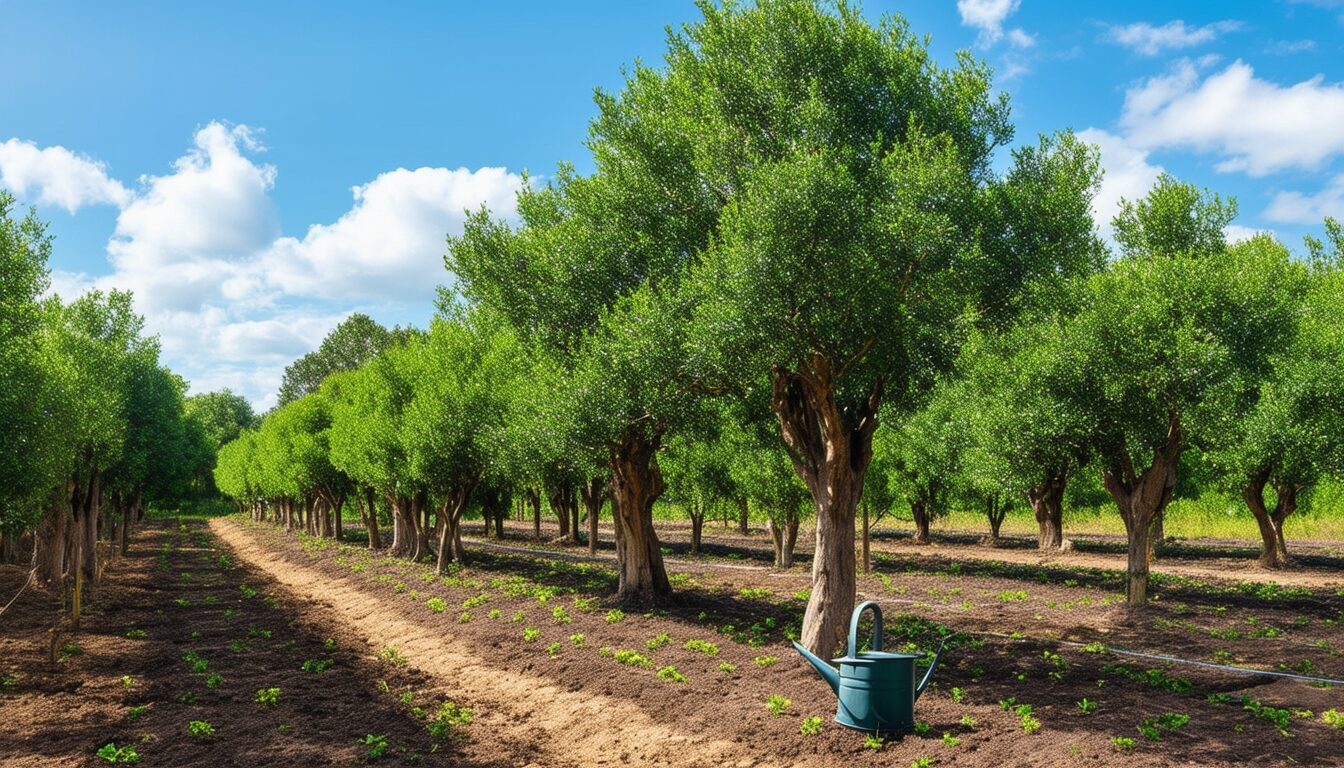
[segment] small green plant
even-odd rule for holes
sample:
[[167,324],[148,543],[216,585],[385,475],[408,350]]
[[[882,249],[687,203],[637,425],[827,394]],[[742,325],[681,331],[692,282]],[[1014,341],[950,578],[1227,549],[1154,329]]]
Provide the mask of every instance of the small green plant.
[[72,643],[62,646],[58,660],[63,663],[74,657],[83,654],[82,647],[77,644]]
[[230,650],[234,653],[246,653],[249,649],[248,644],[243,640],[235,640],[230,643]]
[[521,610],[516,610],[510,619],[514,623],[522,623],[526,617],[525,613]]
[[304,661],[301,668],[303,672],[321,673],[330,668],[334,663],[334,659],[309,659]]
[[231,608],[227,608],[224,612],[224,618],[229,619],[233,618],[239,615],[240,612],[236,609]]
[[260,689],[256,692],[255,703],[262,706],[273,706],[278,703],[281,693],[281,689],[277,687],[271,687]]
[[524,629],[523,636],[523,640],[526,642],[533,642],[540,638],[541,633],[539,629],[530,627]]
[[240,586],[240,592],[245,599],[254,599],[259,593],[256,589],[248,585],[244,584]]
[[323,644],[324,649],[328,650],[332,650],[336,647],[336,642],[333,638],[329,637],[324,639]]
[[913,761],[910,765],[910,768],[931,768],[936,763],[935,758],[928,756],[922,756]]
[[671,639],[669,635],[665,633],[662,633],[646,642],[646,646],[648,650],[653,651],[670,643]]
[[178,598],[173,601],[176,606],[181,608],[185,608],[190,607],[191,601],[187,598]]
[[1014,711],[1019,717],[1022,730],[1028,734],[1033,734],[1040,730],[1041,724],[1039,720],[1034,715],[1032,711],[1032,706],[1028,704],[1022,704],[1015,707]]
[[1083,652],[1093,654],[1103,654],[1108,653],[1109,649],[1105,644],[1098,642],[1091,642],[1079,649]]
[[99,758],[110,763],[116,763],[131,764],[139,762],[140,756],[134,747],[130,745],[126,745],[119,747],[114,743],[108,743],[94,754]]
[[606,623],[612,624],[619,623],[625,619],[625,615],[624,612],[618,609],[613,609],[608,611],[605,618]]
[[948,732],[944,732],[942,735],[942,740],[945,745],[949,747],[955,747],[959,746],[961,739]]
[[976,718],[968,714],[967,715],[963,715],[959,722],[962,726],[973,730],[977,724]]
[[205,682],[206,688],[215,689],[221,686],[225,680],[220,674],[213,674],[206,678]]
[[569,640],[573,646],[580,647],[584,645],[586,641],[584,634],[580,633],[577,633],[570,635]]
[[143,716],[148,710],[148,705],[139,705],[137,706],[130,707],[127,713],[127,717],[133,719]]
[[406,691],[398,695],[398,700],[403,704],[410,705],[414,700],[416,694],[412,691]]
[[819,734],[822,730],[823,726],[823,721],[821,717],[817,716],[811,716],[803,719],[800,728],[800,734],[804,736],[811,736]]
[[680,683],[684,683],[688,680],[683,674],[679,673],[674,665],[668,665],[659,669],[656,674],[657,678],[667,682]]
[[719,648],[716,644],[702,640],[697,639],[687,640],[683,647],[688,650],[697,651],[706,655],[715,656],[719,655]]
[[1118,737],[1111,737],[1111,742],[1115,750],[1125,752],[1132,751],[1136,744],[1134,739],[1127,737]]
[[1094,714],[1098,708],[1098,703],[1085,697],[1076,703],[1076,707],[1082,714],[1089,715]]
[[965,691],[958,687],[953,687],[950,691],[951,698],[957,703],[962,703],[965,699]]
[[636,651],[632,650],[619,650],[614,653],[615,660],[619,663],[627,665],[648,668],[654,667],[652,660]]
[[451,738],[459,728],[472,722],[473,713],[470,708],[462,707],[451,701],[444,701],[426,728],[433,738],[440,740]]
[[387,645],[382,648],[379,654],[381,658],[391,663],[395,666],[405,666],[408,662],[408,660],[395,646]]
[[488,618],[493,619],[498,619],[502,617],[502,610],[495,608],[497,609],[491,609],[488,613]]
[[120,681],[123,687],[128,689],[134,687],[136,683],[133,677],[129,675],[125,675],[120,678]]
[[718,667],[720,671],[726,674],[731,674],[736,671],[736,667],[734,664],[727,662],[721,662]]
[[771,666],[779,661],[778,657],[767,655],[754,657],[753,662],[755,665],[762,668]]
[[997,599],[1002,602],[1024,602],[1029,600],[1029,595],[1026,591],[1020,590],[1006,590],[1001,592],[997,595]]
[[462,607],[465,609],[471,609],[481,605],[489,601],[491,597],[485,593],[481,593],[477,595],[469,598],[463,601]]
[[615,653],[613,649],[608,646],[601,646],[598,651],[598,655],[602,657],[613,657]]
[[916,720],[913,726],[915,733],[922,736],[928,734],[932,728],[931,724],[926,721]]
[[557,656],[561,648],[561,643],[557,641],[558,642],[552,642],[546,646],[546,651],[549,657],[553,658]]
[[1332,708],[1321,713],[1321,719],[1325,724],[1340,730],[1344,730],[1344,713],[1339,712],[1336,708]]
[[791,704],[791,700],[781,695],[773,694],[766,699],[766,705],[772,714],[778,716],[783,714]]
[[248,638],[266,639],[270,639],[273,634],[272,630],[258,628],[253,626],[249,626],[248,633]]
[[563,606],[558,606],[558,605],[553,608],[552,613],[553,620],[558,624],[566,624],[571,622],[572,620],[571,616],[567,613]]
[[1154,716],[1146,718],[1139,724],[1138,729],[1143,736],[1151,741],[1161,741],[1165,734],[1176,731],[1186,725],[1190,720],[1190,715],[1169,712],[1162,715]]
[[189,721],[188,728],[188,734],[195,738],[209,738],[215,736],[215,729],[209,722],[197,720]]
[[126,632],[126,637],[130,639],[145,639],[147,636],[147,632],[142,629],[133,629]]
[[388,748],[387,736],[370,734],[356,742],[365,747],[366,751],[365,758],[367,762],[373,762],[384,756]]
[[436,597],[426,600],[426,606],[432,613],[442,613],[446,610],[447,604],[443,599]]
[[465,611],[460,614],[457,619],[459,623],[469,623],[473,620],[473,616],[470,611]]
[[769,600],[773,595],[769,589],[763,588],[741,588],[738,593],[744,598],[751,600]]
[[876,733],[865,736],[863,747],[867,749],[875,751],[881,751],[885,745],[885,740]]

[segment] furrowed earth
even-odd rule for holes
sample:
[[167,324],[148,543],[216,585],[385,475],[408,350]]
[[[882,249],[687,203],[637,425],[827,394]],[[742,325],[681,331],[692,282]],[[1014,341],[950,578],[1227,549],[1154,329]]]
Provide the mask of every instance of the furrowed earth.
[[[1215,549],[1188,546],[1158,560],[1152,608],[1133,616],[1122,607],[1123,560],[1104,549],[1040,557],[1025,549],[993,549],[949,538],[924,548],[886,537],[874,542],[874,572],[859,578],[860,599],[879,600],[886,617],[887,648],[931,649],[948,639],[933,685],[918,699],[916,732],[877,741],[833,723],[835,700],[827,685],[790,647],[810,581],[804,540],[793,570],[771,570],[767,537],[709,527],[702,556],[689,556],[686,531],[660,522],[677,600],[653,611],[607,604],[616,582],[606,550],[591,562],[577,545],[531,539],[531,524],[510,523],[505,540],[468,538],[469,563],[440,578],[432,567],[234,517],[154,523],[135,535],[130,554],[113,565],[80,624],[57,634],[55,663],[48,656],[61,605],[46,594],[28,589],[5,615],[0,640],[0,765],[106,765],[96,754],[108,744],[133,747],[142,765],[785,766],[906,766],[928,757],[931,765],[1344,765],[1344,732],[1324,721],[1327,710],[1344,708],[1340,687],[1131,655],[1143,653],[1327,679],[1344,679],[1344,603],[1332,554],[1308,554],[1303,568],[1283,574],[1259,572]],[[6,595],[17,591],[23,574],[7,570],[0,581]],[[257,702],[260,693],[275,688],[274,703]]]

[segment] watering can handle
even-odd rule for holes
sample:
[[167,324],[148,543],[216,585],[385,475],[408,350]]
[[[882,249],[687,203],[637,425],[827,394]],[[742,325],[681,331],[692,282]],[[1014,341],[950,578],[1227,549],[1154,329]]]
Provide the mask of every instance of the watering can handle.
[[855,608],[852,618],[848,638],[847,656],[853,658],[857,652],[857,635],[860,619],[865,610],[872,609],[874,618],[870,647],[871,651],[881,651],[883,639],[883,625],[882,614],[879,604],[875,601],[866,601]]

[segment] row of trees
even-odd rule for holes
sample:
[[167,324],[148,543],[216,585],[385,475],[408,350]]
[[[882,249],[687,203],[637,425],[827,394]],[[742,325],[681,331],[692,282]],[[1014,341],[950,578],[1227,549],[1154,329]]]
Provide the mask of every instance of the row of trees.
[[[782,560],[805,504],[817,521],[813,581],[800,641],[817,654],[833,650],[855,602],[855,511],[863,497],[886,508],[904,496],[923,524],[973,487],[993,517],[1014,497],[1030,500],[1049,546],[1059,541],[1061,498],[1070,477],[1096,466],[1130,530],[1130,602],[1144,601],[1151,532],[1176,485],[1182,456],[1195,447],[1241,475],[1281,488],[1307,437],[1276,430],[1283,414],[1321,396],[1330,372],[1313,370],[1320,387],[1300,391],[1283,378],[1322,358],[1296,346],[1327,343],[1336,262],[1321,244],[1306,266],[1267,236],[1228,248],[1222,234],[1236,207],[1167,177],[1115,220],[1119,257],[1110,262],[1089,213],[1101,175],[1096,150],[1066,131],[1017,148],[1004,174],[991,169],[994,152],[1013,139],[1006,97],[993,95],[988,68],[963,54],[952,69],[940,67],[899,16],[872,27],[856,10],[804,0],[762,0],[751,7],[701,5],[704,20],[669,33],[664,67],[634,66],[620,93],[598,92],[588,143],[596,170],[585,176],[564,165],[549,182],[520,192],[517,223],[477,210],[448,245],[446,266],[456,280],[428,333],[412,333],[283,407],[220,455],[219,487],[260,513],[322,515],[352,497],[367,516],[383,505],[393,514],[393,550],[409,557],[460,558],[459,516],[473,494],[490,516],[510,491],[525,495],[537,515],[542,495],[574,532],[582,499],[593,545],[603,496],[611,500],[622,600],[658,601],[671,594],[651,516],[657,499],[675,498],[702,521],[708,506],[726,499],[772,510]],[[1298,419],[1323,447],[1334,427]]]
[[92,291],[68,303],[55,296],[46,297],[52,241],[33,210],[19,219],[11,196],[0,190],[0,562],[31,562],[34,580],[41,586],[75,585],[72,608],[77,619],[83,583],[99,579],[104,564],[118,549],[124,553],[129,529],[150,502],[210,496],[215,451],[253,417],[248,403],[226,392],[185,399],[186,382],[160,364],[157,339],[144,336],[142,319],[133,312],[130,293]]

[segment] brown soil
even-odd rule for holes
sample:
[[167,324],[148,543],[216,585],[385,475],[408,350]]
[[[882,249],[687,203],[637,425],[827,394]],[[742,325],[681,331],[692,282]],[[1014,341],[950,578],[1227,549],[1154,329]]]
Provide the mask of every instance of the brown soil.
[[[420,671],[373,660],[361,632],[328,611],[292,596],[258,568],[224,555],[204,529],[194,525],[189,533],[156,524],[136,535],[130,555],[113,566],[77,629],[60,634],[65,659],[52,666],[47,659],[48,631],[60,617],[60,600],[28,589],[0,621],[0,680],[11,680],[0,692],[0,766],[29,767],[109,765],[94,754],[106,744],[133,745],[145,766],[351,765],[363,762],[368,748],[355,742],[371,734],[385,737],[389,747],[380,765],[518,766],[530,761],[533,751],[527,741],[506,742],[492,738],[491,730],[468,725],[472,739],[436,741],[398,695],[411,693],[414,703],[429,710],[448,697],[468,707],[475,704]],[[26,573],[0,573],[0,595],[13,596]],[[254,701],[259,688],[281,688],[277,704],[263,707]],[[213,737],[189,736],[188,722],[200,720],[213,725]],[[190,651],[207,662],[207,671],[195,673],[183,658]],[[307,660],[333,662],[324,672],[302,671]],[[207,677],[218,674],[223,681],[209,688]],[[251,599],[242,592],[242,584],[258,591]]]
[[[297,594],[322,600],[324,615],[362,635],[372,648],[393,645],[456,699],[477,708],[477,721],[467,729],[472,749],[530,743],[538,765],[907,765],[925,755],[947,765],[1215,765],[1344,765],[1344,734],[1323,724],[1318,714],[1340,704],[1338,689],[1093,653],[1057,641],[1097,642],[1187,656],[1310,668],[1314,674],[1341,675],[1339,599],[1328,591],[1262,596],[1206,583],[1164,583],[1154,609],[1134,619],[1113,603],[1115,586],[1109,573],[885,555],[877,574],[860,580],[860,591],[888,606],[888,634],[930,646],[934,621],[976,633],[1022,634],[1026,640],[975,633],[948,655],[917,710],[928,731],[890,740],[880,751],[865,749],[862,736],[829,722],[835,703],[829,690],[787,645],[783,634],[799,620],[802,605],[791,596],[809,582],[803,569],[781,574],[731,563],[681,561],[672,566],[679,596],[675,606],[609,623],[598,598],[611,592],[613,576],[606,567],[473,549],[471,566],[443,581],[427,567],[319,540],[300,541],[269,526],[221,520],[211,524],[239,559],[255,563]],[[1210,694],[1248,695],[1266,705],[1303,710],[1289,725],[1291,738],[1238,705],[1207,701]],[[1147,741],[1135,728],[1144,718],[1169,712],[1189,714],[1189,724],[1158,742]],[[999,706],[1008,697],[1031,704],[1041,730],[1027,735],[1018,715]],[[651,668],[621,665],[598,649],[635,650],[651,660]],[[826,722],[820,735],[800,736],[802,718],[816,715]],[[720,653],[713,657],[682,647],[690,639],[716,642]],[[783,715],[773,716],[764,703],[773,694],[791,700]],[[654,673],[669,664],[688,681],[665,682]],[[1134,738],[1134,754],[1116,751],[1112,736]],[[1075,705],[1083,696],[1098,703],[1097,713],[1084,716]],[[671,641],[650,650],[647,644],[665,633]],[[435,613],[426,603],[442,599],[447,610]],[[1149,686],[1150,670],[1160,670],[1159,688]],[[759,667],[752,660],[767,655],[779,662]]]

